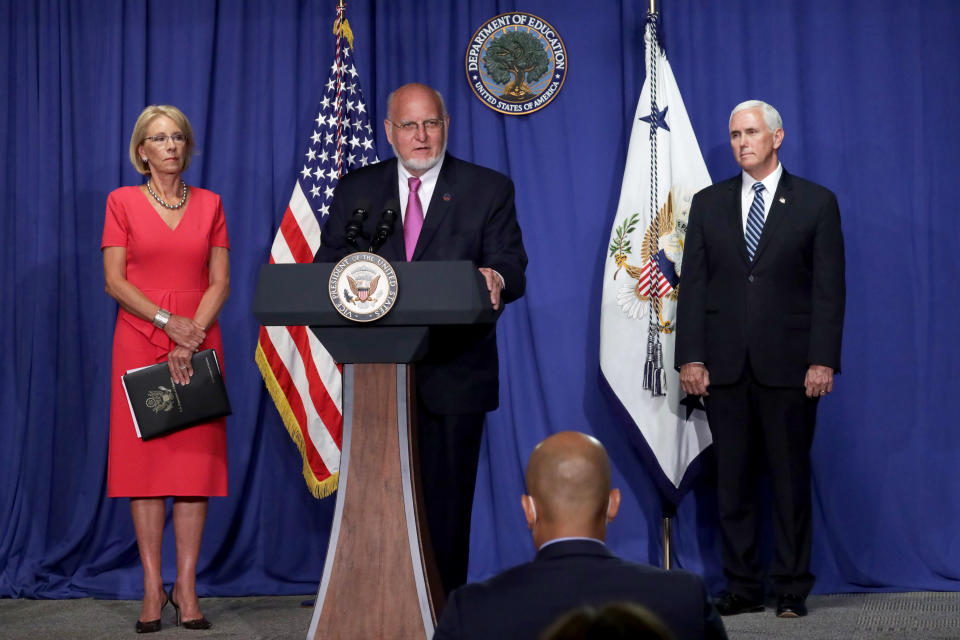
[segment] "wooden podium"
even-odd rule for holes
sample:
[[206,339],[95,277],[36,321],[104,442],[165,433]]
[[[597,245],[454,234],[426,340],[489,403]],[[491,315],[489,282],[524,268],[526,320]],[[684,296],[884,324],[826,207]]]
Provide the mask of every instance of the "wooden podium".
[[263,265],[253,303],[254,314],[263,325],[309,325],[334,359],[343,365],[343,440],[335,511],[322,577],[307,638],[313,640],[352,640],[358,638],[431,638],[445,599],[433,557],[419,477],[413,364],[426,354],[431,326],[491,323],[496,320],[483,279],[472,262],[404,262],[393,265],[398,279],[397,302],[388,315],[368,324],[354,323],[337,314],[326,291],[332,264]]

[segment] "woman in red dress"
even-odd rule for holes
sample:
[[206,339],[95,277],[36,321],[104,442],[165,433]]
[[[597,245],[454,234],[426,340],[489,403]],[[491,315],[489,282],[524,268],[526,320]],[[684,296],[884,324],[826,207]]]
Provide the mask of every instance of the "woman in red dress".
[[[138,438],[121,382],[121,375],[131,369],[165,361],[176,384],[188,384],[193,373],[190,356],[199,349],[215,348],[222,367],[222,344],[217,318],[229,294],[228,239],[220,196],[206,190],[187,186],[180,176],[189,163],[194,140],[191,124],[178,108],[162,105],[147,106],[136,121],[130,144],[130,159],[137,171],[148,177],[145,185],[118,188],[109,195],[102,244],[106,290],[119,304],[112,354],[108,490],[109,497],[129,497],[144,576],[144,595],[137,633],[160,631],[160,613],[169,600],[175,607],[177,624],[193,629],[210,628],[210,624],[201,613],[196,592],[196,568],[209,497],[227,495],[227,466],[225,420],[221,419],[144,442]],[[177,576],[168,597],[161,574],[161,550],[167,497],[173,496],[173,521],[177,554]]]

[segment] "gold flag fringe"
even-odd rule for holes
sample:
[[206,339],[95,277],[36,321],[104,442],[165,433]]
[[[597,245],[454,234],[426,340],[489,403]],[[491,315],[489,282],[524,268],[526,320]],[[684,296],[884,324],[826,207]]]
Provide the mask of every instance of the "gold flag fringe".
[[277,380],[258,341],[255,359],[267,389],[275,404],[287,431],[299,450],[303,463],[302,472],[309,491],[314,497],[320,499],[328,496],[337,490],[339,473],[334,473],[324,480],[319,480],[314,474],[308,462],[303,435],[287,399]]
[[[351,49],[353,49],[353,43],[354,39],[352,30],[350,27],[348,20],[345,17],[343,20],[343,36],[346,38]],[[334,26],[333,32],[336,37],[338,35],[337,30],[338,25],[336,20]]]

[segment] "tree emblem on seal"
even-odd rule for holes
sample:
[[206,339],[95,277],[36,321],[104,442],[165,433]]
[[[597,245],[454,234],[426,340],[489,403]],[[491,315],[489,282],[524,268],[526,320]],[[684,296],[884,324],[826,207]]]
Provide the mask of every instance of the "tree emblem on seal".
[[524,31],[510,31],[494,39],[487,49],[483,61],[487,72],[494,81],[500,84],[505,84],[513,80],[505,89],[501,97],[512,102],[522,102],[536,97],[527,83],[528,79],[534,82],[540,79],[549,69],[549,57],[540,40],[531,33]]

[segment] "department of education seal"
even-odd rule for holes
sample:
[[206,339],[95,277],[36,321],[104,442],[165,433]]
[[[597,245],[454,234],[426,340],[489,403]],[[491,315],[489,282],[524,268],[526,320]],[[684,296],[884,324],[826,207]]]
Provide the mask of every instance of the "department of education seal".
[[512,12],[498,15],[487,22],[476,31],[467,48],[465,65],[468,82],[476,96],[492,109],[505,114],[518,115],[531,113],[544,107],[556,97],[565,80],[567,58],[564,43],[552,25],[532,14],[523,12]]
[[355,322],[369,322],[379,319],[388,313],[396,301],[398,289],[397,275],[390,263],[378,255],[366,252],[356,252],[345,257],[334,266],[329,279],[328,289],[333,306],[344,317]]

